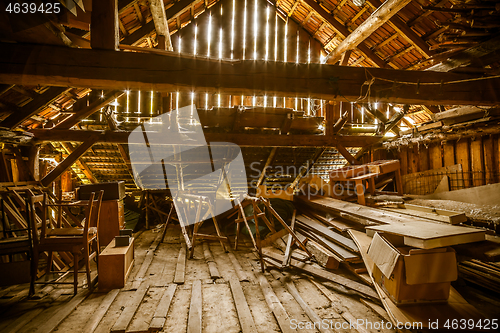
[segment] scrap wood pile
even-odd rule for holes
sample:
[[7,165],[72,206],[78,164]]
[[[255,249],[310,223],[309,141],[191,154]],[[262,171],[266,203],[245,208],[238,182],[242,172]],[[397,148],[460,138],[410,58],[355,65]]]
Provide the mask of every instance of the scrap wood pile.
[[[445,223],[440,218],[435,219],[412,216],[395,211],[378,209],[320,196],[313,197],[297,196],[295,202],[298,212],[291,226],[314,258],[297,248],[290,251],[288,236],[276,240],[273,245],[282,251],[265,247],[262,252],[266,263],[279,268],[292,267],[305,273],[331,281],[364,297],[372,297],[376,291],[376,299],[382,302],[392,322],[424,322],[424,329],[430,321],[439,320],[441,325],[449,319],[480,319],[485,317],[465,300],[450,284],[460,276],[469,281],[476,279],[475,283],[487,284],[491,290],[498,291],[499,273],[499,264],[471,260],[457,264],[457,253],[462,255],[463,247],[483,246],[485,242],[485,230],[454,225],[455,220]],[[356,273],[359,279],[338,268],[345,267]],[[497,256],[490,259],[498,260]]]

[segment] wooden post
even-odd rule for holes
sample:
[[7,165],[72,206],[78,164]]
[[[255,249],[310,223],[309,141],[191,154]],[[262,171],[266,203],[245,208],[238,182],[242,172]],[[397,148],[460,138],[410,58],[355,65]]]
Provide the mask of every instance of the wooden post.
[[118,2],[118,0],[92,0],[91,25],[91,47],[94,49],[118,50],[119,40]]
[[146,190],[145,193],[145,215],[146,229],[149,229],[149,191]]

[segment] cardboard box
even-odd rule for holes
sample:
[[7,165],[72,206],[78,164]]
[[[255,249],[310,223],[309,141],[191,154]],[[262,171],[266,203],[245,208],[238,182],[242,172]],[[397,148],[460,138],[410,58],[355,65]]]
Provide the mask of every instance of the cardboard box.
[[451,248],[440,248],[428,250],[418,249],[404,246],[402,237],[390,235],[383,235],[376,233],[368,250],[368,254],[375,264],[373,271],[374,282],[380,285],[396,304],[431,302],[446,302],[449,296],[451,281],[457,280],[457,264],[455,251]]

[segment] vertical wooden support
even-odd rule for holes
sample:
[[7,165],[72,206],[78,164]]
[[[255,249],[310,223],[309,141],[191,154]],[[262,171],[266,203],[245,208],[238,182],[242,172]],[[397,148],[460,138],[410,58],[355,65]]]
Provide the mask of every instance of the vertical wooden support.
[[437,169],[443,167],[443,160],[441,150],[441,144],[439,143],[432,143],[429,147],[430,164],[430,168],[433,169]]
[[418,147],[419,146],[415,145],[413,147],[409,147],[408,152],[408,173],[414,173],[418,172],[418,162],[419,156],[418,151]]
[[[493,135],[488,136],[483,138],[484,160],[485,180],[486,184],[496,183],[495,166],[495,159],[494,152]],[[497,160],[497,164],[499,163]]]
[[334,121],[336,108],[337,110],[340,118],[339,106],[328,103],[326,103],[325,108],[325,124],[326,122],[325,129],[325,135],[330,136],[334,135],[333,131]]
[[455,142],[453,141],[447,141],[444,145],[443,149],[444,165],[445,167],[455,165]]
[[94,49],[118,50],[119,40],[118,4],[118,0],[92,0],[91,25],[91,47]]
[[401,168],[401,173],[402,175],[406,175],[408,172],[408,150],[407,146],[402,146],[400,151],[399,156]]
[[39,156],[40,147],[36,145],[30,147],[29,154],[29,170],[33,177],[34,181],[40,181]]
[[149,191],[145,191],[145,217],[146,229],[149,229],[149,202],[150,200],[149,195]]
[[470,162],[469,143],[469,139],[459,139],[456,144],[456,163],[462,165],[463,175],[463,183],[465,188],[471,187],[470,180]]
[[483,149],[482,138],[480,137],[471,141],[471,158],[472,180],[472,186],[478,186],[485,185],[485,180],[483,156]]

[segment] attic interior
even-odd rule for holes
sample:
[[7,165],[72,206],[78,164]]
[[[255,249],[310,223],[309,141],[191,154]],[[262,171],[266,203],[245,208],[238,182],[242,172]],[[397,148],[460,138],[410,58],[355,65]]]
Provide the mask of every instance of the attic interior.
[[0,267],[0,332],[349,332],[498,331],[500,315],[500,95],[500,1],[493,0],[301,0],[13,0],[0,3],[0,187],[1,198]]

